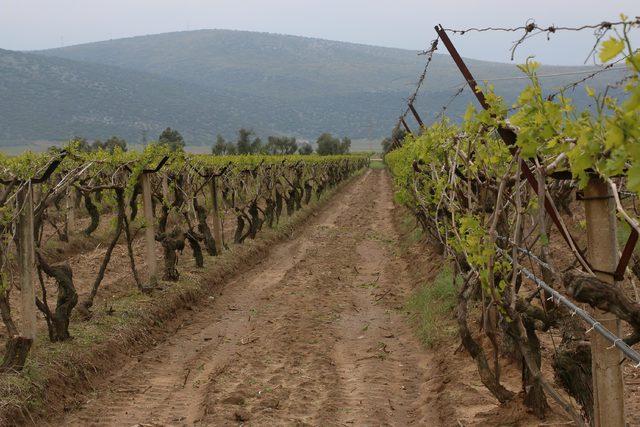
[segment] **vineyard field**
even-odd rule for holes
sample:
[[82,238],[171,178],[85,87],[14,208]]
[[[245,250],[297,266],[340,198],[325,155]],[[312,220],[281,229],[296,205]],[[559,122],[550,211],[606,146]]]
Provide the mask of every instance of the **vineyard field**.
[[[518,15],[537,8],[544,19],[567,12],[562,25],[533,20],[515,23],[473,2],[413,6],[392,29],[394,37],[432,36],[418,52],[304,37],[230,30],[199,30],[148,35],[28,52],[0,51],[0,92],[28,94],[24,101],[6,104],[8,127],[0,123],[0,138],[29,140],[55,123],[73,127],[80,120],[83,134],[33,152],[26,145],[0,156],[0,426],[378,426],[521,426],[640,427],[640,40],[640,16],[619,14],[605,20],[605,4],[585,4],[579,17],[565,4],[543,9],[543,0],[518,6]],[[384,28],[376,21],[376,37],[383,37],[399,8],[378,2],[359,8],[330,11],[331,24],[345,18],[359,35],[365,22],[384,9]],[[264,7],[282,19],[301,13],[297,4],[280,13],[277,0]],[[301,7],[329,31],[321,12],[328,2]],[[257,6],[241,22],[270,20]],[[205,21],[211,5],[191,3]],[[573,66],[543,64],[533,52],[542,46],[538,57]],[[154,1],[153,11],[177,10]],[[493,62],[502,45],[506,63]],[[233,16],[221,3],[215,12]],[[408,23],[420,16],[419,32]],[[453,22],[432,22],[439,14]],[[148,29],[148,15],[136,25]],[[586,61],[575,63],[583,48]]]

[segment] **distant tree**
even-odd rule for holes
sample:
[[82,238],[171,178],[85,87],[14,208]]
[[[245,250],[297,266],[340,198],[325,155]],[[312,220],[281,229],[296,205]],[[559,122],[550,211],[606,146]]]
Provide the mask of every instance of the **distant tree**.
[[226,154],[229,155],[236,155],[238,152],[236,144],[230,141],[231,142],[227,142],[226,147]]
[[345,136],[342,141],[338,138],[334,137],[329,133],[324,133],[317,139],[317,153],[320,155],[326,155],[345,154],[349,152],[351,144],[351,140]]
[[335,138],[329,133],[324,133],[317,139],[317,153],[320,155],[325,155],[336,154],[338,150],[340,142],[339,139]]
[[258,154],[262,153],[264,149],[262,141],[260,138],[255,138],[251,144],[251,153],[254,154]]
[[251,144],[250,137],[252,136],[253,132],[244,128],[238,129],[238,136],[236,144],[238,154],[250,154],[251,150]]
[[238,130],[238,138],[236,144],[237,154],[256,154],[262,152],[263,146],[261,139],[257,137],[252,140],[252,136],[254,136],[254,131],[242,128]]
[[313,148],[311,145],[311,144],[304,142],[306,143],[301,144],[299,148],[298,149],[299,154],[304,155],[309,155],[313,153]]
[[227,154],[227,143],[225,139],[219,133],[216,138],[216,143],[213,145],[212,150],[212,154],[217,155],[223,155]]
[[347,137],[344,137],[340,143],[339,152],[338,154],[348,154],[350,150],[351,144],[351,139]]
[[295,137],[284,137],[270,136],[266,145],[266,151],[268,154],[281,155],[287,155],[294,154],[297,149],[297,142]]
[[76,136],[72,138],[72,142],[76,144],[77,144],[78,150],[87,152],[92,151],[92,149],[91,145],[87,140],[86,138]]
[[79,150],[87,152],[94,152],[100,150],[108,151],[109,153],[113,153],[117,147],[123,151],[127,151],[127,142],[123,139],[116,136],[113,136],[103,142],[99,138],[91,143],[90,143],[84,138],[74,138],[74,141],[78,143]]
[[161,144],[166,145],[173,151],[180,151],[184,150],[185,144],[184,139],[180,133],[176,130],[167,127],[160,135],[158,141]]
[[390,150],[392,146],[393,142],[391,138],[390,137],[386,137],[381,141],[381,145],[383,150],[383,153],[388,153]]
[[101,148],[108,152],[113,153],[117,147],[118,148],[123,151],[127,151],[127,143],[124,139],[114,136],[112,136],[103,143]]

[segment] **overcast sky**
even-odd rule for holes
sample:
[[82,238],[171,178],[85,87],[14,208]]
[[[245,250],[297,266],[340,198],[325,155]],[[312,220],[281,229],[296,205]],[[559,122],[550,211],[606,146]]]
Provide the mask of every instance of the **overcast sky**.
[[[446,27],[464,28],[472,26],[517,26],[532,18],[540,25],[556,24],[569,26],[617,19],[621,11],[631,16],[640,15],[640,0],[359,0],[0,0],[0,48],[19,50],[40,49],[154,33],[211,28],[233,29],[282,33],[417,50],[425,48],[434,36],[433,26],[440,22]],[[521,60],[532,53],[544,63],[567,64],[582,64],[593,42],[593,34],[587,31],[577,34],[559,34],[553,36],[553,42],[547,42],[543,36],[527,44],[516,58]],[[513,34],[476,34],[458,37],[454,40],[465,57],[508,62],[511,43],[517,37]]]

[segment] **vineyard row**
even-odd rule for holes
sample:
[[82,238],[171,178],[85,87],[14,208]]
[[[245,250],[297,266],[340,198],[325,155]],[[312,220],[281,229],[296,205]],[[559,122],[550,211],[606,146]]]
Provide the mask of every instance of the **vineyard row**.
[[[630,33],[640,25],[639,21],[622,16],[620,22],[583,27],[597,30],[595,51],[605,70],[613,63],[625,63],[628,75],[616,85],[623,94],[614,98],[608,86],[601,91],[585,86],[594,107],[577,108],[564,89],[550,95],[538,77],[539,64],[530,59],[518,67],[530,81],[514,105],[509,105],[489,86],[480,88],[447,33],[466,33],[436,27],[437,38],[426,52],[427,65],[388,143],[385,159],[395,178],[398,198],[409,208],[424,231],[452,263],[458,294],[456,312],[459,334],[466,352],[475,360],[483,385],[502,403],[514,400],[518,395],[501,382],[501,360],[508,359],[521,366],[523,403],[542,419],[549,411],[549,398],[566,411],[577,425],[624,425],[626,421],[623,372],[625,355],[637,364],[640,359],[633,346],[640,343],[640,299],[635,283],[640,277],[640,259],[635,250],[640,227],[636,201],[640,183],[640,53],[631,46]],[[470,105],[461,120],[442,114],[435,122],[425,125],[413,103],[427,80],[429,64],[440,43],[445,46],[483,109]],[[532,31],[549,31],[532,24],[515,30],[524,32],[514,48],[529,38]],[[470,310],[480,309],[481,331],[474,331],[468,320]],[[544,374],[543,360],[551,360],[553,379]],[[407,123],[409,114],[415,118],[420,130],[413,132]],[[586,304],[593,308],[592,316],[575,304]],[[584,86],[589,76],[568,87]],[[554,349],[549,358],[544,358],[546,348]],[[482,334],[490,346],[482,346]],[[625,244],[620,252],[618,238]]]
[[[72,319],[89,319],[117,245],[126,246],[127,265],[117,265],[120,272],[128,270],[140,293],[153,293],[159,286],[180,280],[178,259],[187,246],[197,269],[205,266],[205,255],[216,256],[247,239],[254,239],[262,229],[276,227],[283,215],[290,215],[348,178],[369,163],[368,157],[360,155],[316,156],[226,156],[192,155],[157,145],[150,146],[142,152],[107,151],[85,152],[72,143],[65,149],[42,154],[27,153],[18,157],[0,157],[0,313],[8,335],[0,372],[14,372],[22,370],[37,333],[38,312],[44,317],[50,342],[70,340],[69,324]],[[78,294],[73,268],[63,255],[73,253],[71,241],[77,236],[100,240],[96,234],[100,227],[104,235],[98,245],[106,247],[98,259],[92,259],[99,267],[83,295]],[[135,243],[141,240],[144,246],[144,259],[136,258]],[[230,237],[224,233],[224,219],[235,222]],[[163,265],[159,268],[156,244],[161,249]],[[54,245],[63,256],[50,250]],[[49,302],[56,297],[55,306]]]

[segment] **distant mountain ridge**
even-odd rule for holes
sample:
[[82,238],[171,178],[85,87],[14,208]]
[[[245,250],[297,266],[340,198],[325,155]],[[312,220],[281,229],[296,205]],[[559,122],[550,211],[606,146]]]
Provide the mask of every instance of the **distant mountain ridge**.
[[170,123],[182,123],[185,136],[194,141],[209,139],[212,128],[224,133],[231,133],[236,129],[232,124],[245,117],[258,126],[266,128],[282,111],[274,111],[272,99],[268,104],[257,96],[249,99],[219,88],[207,88],[151,74],[98,64],[84,63],[32,54],[0,50],[0,139],[4,141],[65,140],[77,135],[103,139],[109,135],[122,135],[131,141],[137,141],[145,130],[153,139]]
[[[41,51],[37,53],[75,60],[106,64],[163,75],[208,86],[224,85],[242,92],[259,92],[274,96],[304,98],[316,95],[334,94],[346,92],[377,91],[382,87],[389,89],[400,89],[410,80],[414,78],[424,60],[411,51],[276,34],[226,30],[199,30],[135,37]],[[366,79],[357,79],[357,73],[362,73]]]
[[[230,138],[238,127],[252,127],[259,135],[284,134],[311,139],[326,131],[355,138],[379,139],[389,133],[426,61],[414,51],[275,34],[225,30],[199,30],[127,38],[33,52],[0,51],[0,143],[9,144],[38,140],[64,140],[76,134],[96,139],[118,134],[130,141],[139,141],[143,131],[152,139],[167,125],[179,129],[190,144],[210,145],[218,132]],[[433,119],[463,80],[448,55],[435,54],[417,106],[426,120]],[[514,65],[468,60],[469,66],[478,78],[504,79],[520,75]],[[511,102],[524,84],[525,80],[505,80],[495,86]],[[584,67],[544,67],[543,73],[562,73],[584,70]],[[452,113],[460,113],[470,98],[467,92],[450,106]],[[545,81],[558,86],[571,80],[576,76],[560,76]],[[611,80],[604,76],[597,85]]]

